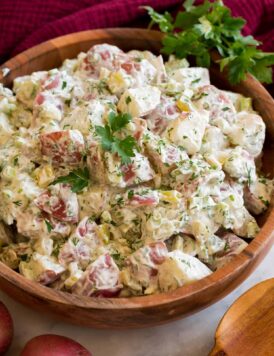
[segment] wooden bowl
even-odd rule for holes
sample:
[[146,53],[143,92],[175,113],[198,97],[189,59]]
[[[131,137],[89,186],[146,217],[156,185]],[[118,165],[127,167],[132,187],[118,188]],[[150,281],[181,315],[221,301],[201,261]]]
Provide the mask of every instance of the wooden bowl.
[[[50,312],[66,321],[82,325],[99,328],[132,328],[156,325],[191,314],[221,299],[241,283],[254,269],[270,249],[273,242],[274,218],[273,202],[267,212],[260,219],[261,231],[242,253],[238,255],[228,264],[208,277],[174,291],[156,295],[128,298],[108,299],[78,296],[56,291],[28,280],[0,262],[0,288],[12,297],[25,304],[44,313]],[[77,33],[57,38],[41,44],[18,55],[4,64],[0,69],[7,68],[11,71],[6,76],[0,75],[0,79],[4,85],[11,86],[14,78],[40,70],[47,70],[51,68],[60,66],[64,59],[75,57],[81,51],[87,51],[92,45],[105,42],[116,45],[125,50],[135,49],[150,50],[156,53],[160,50],[162,36],[159,32],[137,29],[124,29],[93,30]],[[211,70],[212,81],[221,88],[231,89],[254,99],[254,106],[263,118],[267,126],[268,137],[265,145],[263,165],[264,170],[273,174],[274,159],[273,155],[274,131],[274,105],[273,100],[266,90],[251,76],[244,82],[232,88],[228,83],[224,73],[220,73],[217,65],[212,65]]]

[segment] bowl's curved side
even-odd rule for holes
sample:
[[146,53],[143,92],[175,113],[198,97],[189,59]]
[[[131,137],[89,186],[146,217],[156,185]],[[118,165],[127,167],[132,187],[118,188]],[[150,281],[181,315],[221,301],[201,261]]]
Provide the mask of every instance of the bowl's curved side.
[[[252,271],[267,253],[273,243],[274,219],[274,209],[272,203],[260,232],[241,254],[235,257],[230,263],[208,277],[190,285],[182,287],[172,292],[151,296],[114,299],[104,299],[80,297],[56,291],[27,280],[22,276],[0,263],[0,288],[19,301],[43,312],[51,312],[69,322],[100,328],[115,328],[144,327],[163,323],[192,313],[201,309],[225,296],[244,280]],[[26,51],[10,60],[0,67],[0,77],[0,81],[5,85],[10,86],[15,77],[43,69],[48,69],[59,66],[65,58],[74,58],[80,51],[86,51],[93,44],[107,42],[118,46],[125,50],[135,49],[150,50],[158,52],[161,46],[162,33],[138,29],[122,29],[113,29],[86,31],[57,38],[44,43]],[[274,107],[273,100],[263,87],[250,75],[244,83],[232,89],[254,98],[257,109],[263,117],[266,123],[270,137],[274,138]],[[226,88],[231,89],[225,78],[225,74],[220,72],[214,63],[211,68],[211,72],[217,82],[223,84]],[[266,164],[273,173],[273,155],[267,155]],[[10,70],[6,76],[1,73],[4,67]]]
[[[129,298],[111,299],[81,297],[53,290],[28,280],[4,265],[0,263],[0,285],[2,290],[20,302],[43,313],[51,313],[68,322],[91,327],[120,329],[129,328],[139,328],[157,325],[189,315],[200,310],[224,297],[246,279],[267,253],[273,242],[273,233],[267,244],[256,242],[256,246],[235,257],[233,261],[210,276],[190,285],[179,288],[173,292],[150,296]],[[256,250],[256,255],[250,250]]]

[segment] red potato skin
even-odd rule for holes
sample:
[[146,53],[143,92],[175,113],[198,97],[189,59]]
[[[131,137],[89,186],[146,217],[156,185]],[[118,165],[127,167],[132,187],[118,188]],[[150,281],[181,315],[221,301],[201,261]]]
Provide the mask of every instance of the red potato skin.
[[47,334],[43,335],[37,336],[32,339],[28,341],[21,353],[20,356],[93,356],[90,352],[79,343],[69,338],[62,336],[51,334]]
[[0,355],[4,355],[4,354],[8,349],[12,341],[14,332],[13,323],[11,316],[8,310],[2,302],[0,302]]

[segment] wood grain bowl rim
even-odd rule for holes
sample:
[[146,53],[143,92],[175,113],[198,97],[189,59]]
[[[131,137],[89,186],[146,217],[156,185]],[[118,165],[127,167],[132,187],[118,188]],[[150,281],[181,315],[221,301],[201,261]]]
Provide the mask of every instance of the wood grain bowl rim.
[[[233,258],[233,260],[226,265],[209,276],[193,283],[179,288],[173,291],[153,295],[124,298],[100,298],[79,296],[55,290],[31,281],[0,262],[0,276],[15,286],[23,290],[29,294],[41,300],[49,300],[61,304],[70,306],[74,305],[83,309],[143,309],[160,306],[166,304],[178,304],[202,294],[207,290],[214,289],[218,283],[223,283],[233,275],[241,273],[265,250],[265,254],[267,253],[266,248],[270,249],[273,242],[274,232],[274,208],[272,203],[268,213],[268,217],[259,233],[249,244],[243,252]],[[155,42],[155,47],[159,47],[159,43],[162,37],[161,32],[141,29],[123,28],[90,30],[74,33],[63,36],[44,42],[21,53],[4,63],[0,68],[0,81],[5,83],[16,70],[20,70],[20,66],[36,59],[40,57],[54,53],[61,47],[65,48],[78,43],[88,42],[92,40],[98,40],[98,44],[113,39],[113,34],[116,38],[125,39],[136,39],[136,35],[141,40],[149,41],[151,47],[151,42]],[[256,84],[267,98],[269,102],[269,94],[258,81]],[[11,72],[4,76],[3,68],[8,68]],[[247,80],[251,80],[251,75]]]

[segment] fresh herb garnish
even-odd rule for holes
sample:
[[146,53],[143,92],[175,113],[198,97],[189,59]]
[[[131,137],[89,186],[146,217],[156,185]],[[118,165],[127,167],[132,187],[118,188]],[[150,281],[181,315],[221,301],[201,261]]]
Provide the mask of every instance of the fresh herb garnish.
[[14,157],[13,161],[13,165],[16,166],[18,166],[19,157],[17,156],[15,157]]
[[18,205],[16,206],[21,206],[22,205],[22,201],[20,200],[16,200],[18,201],[13,201],[13,204]]
[[53,227],[49,221],[45,219],[45,223],[47,228],[48,233],[50,233],[52,231]]
[[117,114],[117,116],[114,112],[110,112],[109,116],[108,114],[108,119],[110,126],[111,131],[114,132],[121,130],[124,127],[129,123],[132,119],[131,115],[126,113],[124,114]]
[[67,240],[68,239],[64,238],[58,237],[57,239],[53,239],[53,249],[51,255],[51,256],[55,256],[53,257],[58,258],[60,251],[60,250],[64,244]]
[[263,196],[259,196],[259,198],[266,207],[269,207],[270,206],[270,202],[268,200],[264,199],[264,197]]
[[137,148],[137,144],[135,138],[129,135],[122,139],[121,139],[113,134],[119,131],[123,128],[130,122],[132,118],[130,114],[116,114],[113,112],[111,112],[108,117],[109,124],[102,126],[95,126],[96,134],[100,137],[101,141],[101,147],[105,150],[113,153],[117,153],[120,157],[123,164],[127,164],[131,162],[131,157],[134,157],[134,149]]
[[125,257],[123,256],[118,252],[111,254],[111,256],[114,260],[115,262],[118,266],[119,267],[123,267],[125,259]]
[[230,249],[230,247],[229,242],[227,241],[225,242],[224,251],[226,251]]
[[231,201],[235,201],[235,199],[233,195],[229,195],[229,198]]
[[202,78],[198,78],[194,80],[191,82],[193,84],[198,83],[201,79]]
[[152,19],[150,27],[154,24],[158,24],[161,31],[165,33],[162,43],[163,47],[162,52],[166,54],[170,54],[174,53],[178,58],[185,58],[189,56],[194,56],[198,66],[209,67],[211,62],[210,51],[216,49],[223,58],[219,61],[221,72],[226,66],[228,69],[228,75],[229,81],[233,84],[237,83],[245,79],[248,72],[255,76],[259,81],[266,83],[272,83],[272,71],[271,67],[274,63],[274,53],[264,53],[256,47],[261,44],[251,36],[242,36],[241,31],[247,21],[240,17],[232,17],[230,9],[224,5],[221,0],[211,2],[207,0],[201,5],[197,6],[193,6],[195,0],[186,0],[183,4],[185,11],[178,13],[175,19],[166,11],[163,15],[158,13],[151,7],[144,7]]
[[253,182],[252,180],[251,173],[251,168],[248,168],[248,166],[246,163],[247,178],[247,184],[249,188]]
[[71,101],[71,99],[66,99],[65,102],[66,105],[70,107]]
[[63,81],[62,84],[62,90],[64,90],[67,86],[67,82],[65,81]]
[[24,262],[28,261],[29,257],[28,254],[24,254],[20,256],[21,261],[25,261]]
[[132,100],[130,96],[129,96],[127,96],[126,101],[125,99],[127,106]]
[[91,85],[91,89],[93,89],[97,90],[99,95],[104,94],[104,91],[107,90],[107,83],[105,79],[101,79],[103,80],[99,80],[99,82],[92,83]]
[[72,239],[72,243],[76,246],[78,244],[79,240],[77,237],[73,237]]
[[90,178],[88,169],[86,167],[83,169],[78,169],[74,170],[67,175],[68,176],[64,176],[58,177],[54,182],[50,183],[54,185],[60,183],[65,183],[71,185],[71,188],[72,192],[78,193],[82,191],[83,189],[89,185],[89,182]]

